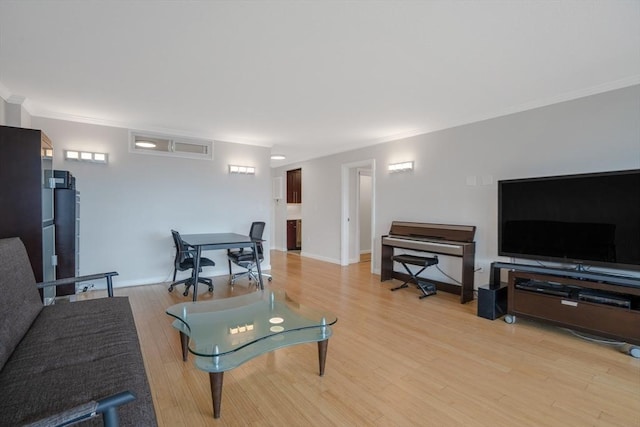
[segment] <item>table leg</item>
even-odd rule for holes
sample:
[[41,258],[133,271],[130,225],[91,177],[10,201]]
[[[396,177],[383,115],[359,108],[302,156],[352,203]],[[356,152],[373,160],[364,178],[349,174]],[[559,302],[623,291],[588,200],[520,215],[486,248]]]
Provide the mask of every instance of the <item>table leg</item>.
[[223,372],[209,372],[210,379],[211,393],[212,397],[214,418],[220,418],[220,408],[222,395],[223,377]]
[[258,276],[259,285],[261,290],[264,290],[263,280],[261,272],[261,269],[259,257],[257,244],[255,241],[253,244],[253,251],[255,259]]
[[196,246],[196,254],[194,260],[194,274],[193,281],[194,279],[193,292],[193,302],[197,301],[197,297],[198,285],[200,265],[201,251],[202,250],[201,246]]
[[189,336],[181,331],[180,332],[180,336],[182,352],[183,360],[184,361],[186,362],[188,358],[188,346]]
[[324,375],[325,366],[327,349],[328,345],[328,339],[321,341],[318,342],[319,369],[319,375],[322,376]]

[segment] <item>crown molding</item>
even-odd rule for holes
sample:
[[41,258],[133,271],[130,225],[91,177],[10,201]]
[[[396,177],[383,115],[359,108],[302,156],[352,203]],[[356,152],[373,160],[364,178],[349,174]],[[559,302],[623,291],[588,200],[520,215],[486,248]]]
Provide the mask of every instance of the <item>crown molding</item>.
[[406,139],[417,136],[500,117],[573,100],[640,84],[640,73],[629,77],[579,90],[567,92],[551,97],[543,98],[527,103],[476,116],[451,120],[430,128],[418,128],[411,130],[387,135],[377,138],[364,140],[354,143],[345,143],[339,148],[325,152],[321,156],[305,155],[288,159],[286,164],[279,163],[277,167],[287,166],[291,164],[298,163],[320,157],[332,156],[343,152],[355,150],[378,144]]
[[640,84],[640,74],[636,74],[622,79],[597,85],[544,98],[537,99],[529,102],[509,107],[504,109],[465,118],[454,119],[447,122],[441,123],[435,128],[420,128],[400,133],[392,134],[369,141],[375,144],[398,140],[460,126],[509,115],[578,99],[611,91],[633,86]]
[[10,104],[22,105],[25,103],[26,99],[26,97],[13,94],[6,99],[6,102]]
[[8,104],[19,105],[23,108],[30,114],[34,107],[32,102],[26,98],[26,97],[14,94],[4,85],[0,81],[0,97]]
[[621,79],[573,91],[566,92],[556,95],[550,97],[542,98],[525,103],[510,107],[504,110],[495,112],[477,121],[498,117],[525,111],[560,103],[574,100],[615,90],[640,84],[640,74],[636,74]]
[[[395,141],[486,120],[573,100],[640,84],[640,74],[636,74],[621,79],[597,85],[544,98],[475,116],[455,119],[440,124],[436,127],[424,128],[418,128],[404,132],[391,134],[354,143],[343,145],[344,149],[326,153],[326,156],[387,142]],[[12,94],[10,90],[0,82],[0,96],[8,103],[21,105],[31,116],[96,125],[173,135],[194,138],[229,142],[241,144],[268,147],[272,147],[273,143],[265,143],[257,141],[224,137],[214,138],[207,134],[177,129],[149,126],[141,126],[137,123],[102,119],[93,117],[68,114],[44,109],[22,96]]]
[[263,143],[259,141],[249,140],[245,138],[241,139],[230,139],[223,137],[213,137],[209,134],[165,127],[147,126],[132,122],[103,119],[87,116],[76,115],[58,112],[44,109],[27,101],[31,107],[28,111],[33,117],[37,117],[51,119],[102,126],[111,127],[163,135],[171,135],[174,137],[180,137],[223,142],[228,142],[236,144],[250,145],[266,147],[271,147],[272,143]]
[[52,111],[35,106],[28,112],[34,117],[66,121],[101,126],[118,128],[122,129],[166,135],[171,135],[175,137],[180,137],[207,140],[212,141],[216,139],[202,133],[187,131],[183,129],[178,129],[150,126],[142,126],[138,123],[97,118],[88,116],[76,115]]

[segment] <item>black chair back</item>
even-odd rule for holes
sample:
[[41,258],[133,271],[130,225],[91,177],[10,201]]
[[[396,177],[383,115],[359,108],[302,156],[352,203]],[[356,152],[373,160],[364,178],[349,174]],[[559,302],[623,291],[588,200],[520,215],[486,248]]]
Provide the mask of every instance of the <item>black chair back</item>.
[[249,235],[252,240],[257,240],[258,253],[260,257],[263,255],[263,251],[262,238],[265,227],[266,222],[253,222],[250,229]]
[[176,268],[182,271],[185,269],[182,264],[186,259],[192,257],[190,253],[186,250],[184,244],[178,231],[174,230],[171,230],[172,235],[176,249],[176,254],[174,262]]

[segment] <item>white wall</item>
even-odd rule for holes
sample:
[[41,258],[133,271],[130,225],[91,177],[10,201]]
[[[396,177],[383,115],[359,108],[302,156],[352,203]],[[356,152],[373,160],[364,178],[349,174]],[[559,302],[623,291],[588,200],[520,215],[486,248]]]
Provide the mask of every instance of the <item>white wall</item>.
[[[513,178],[640,168],[640,85],[462,126],[400,140],[274,169],[273,176],[280,176],[284,169],[303,168],[303,215],[305,222],[303,255],[340,263],[340,165],[374,158],[377,164],[375,182],[376,228],[373,251],[374,270],[379,272],[380,236],[388,233],[392,220],[476,225],[476,264],[485,270],[476,274],[476,286],[488,283],[488,265],[497,259],[497,180]],[[388,163],[415,160],[415,170],[410,173],[389,174],[386,170]],[[456,277],[455,260],[443,260],[443,269]],[[274,223],[277,236],[285,222],[276,209]],[[467,185],[475,181],[479,185]]]
[[[268,148],[235,144],[215,141],[212,161],[128,153],[128,129],[92,125],[32,117],[32,127],[43,130],[54,143],[54,165],[56,169],[69,170],[77,178],[77,189],[81,192],[80,251],[80,274],[89,274],[105,271],[119,271],[119,276],[115,280],[116,286],[152,283],[170,280],[173,269],[174,248],[170,233],[172,228],[182,233],[221,232],[235,232],[247,234],[252,221],[263,220],[267,222],[265,237],[270,236],[270,216],[271,184]],[[109,165],[63,161],[64,149],[84,150],[109,153]],[[227,274],[228,268],[224,250],[205,253],[217,263],[215,269],[207,268],[202,272],[206,276]],[[257,171],[255,176],[228,175],[228,164],[253,165]],[[269,255],[267,251],[262,268],[270,268]],[[179,277],[185,277],[187,273],[179,273]]]

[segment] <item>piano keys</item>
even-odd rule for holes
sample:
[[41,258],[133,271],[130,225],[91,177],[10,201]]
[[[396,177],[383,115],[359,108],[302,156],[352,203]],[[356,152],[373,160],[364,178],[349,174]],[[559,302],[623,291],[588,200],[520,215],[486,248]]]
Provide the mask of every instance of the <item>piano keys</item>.
[[451,293],[460,294],[461,303],[465,303],[474,299],[474,277],[475,255],[475,226],[438,224],[397,221],[393,221],[388,235],[382,236],[381,241],[382,245],[381,256],[381,281],[389,280],[393,278],[405,281],[409,276],[405,273],[394,271],[394,264],[392,258],[394,254],[394,249],[406,249],[414,251],[425,252],[462,258],[462,270],[461,285],[456,285],[431,279],[436,285],[438,290]]

